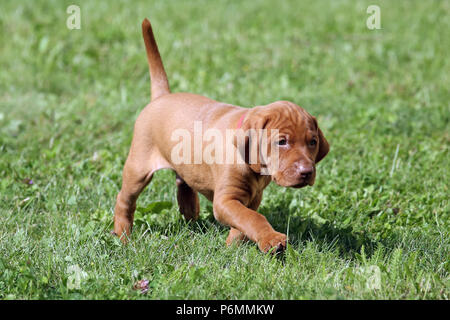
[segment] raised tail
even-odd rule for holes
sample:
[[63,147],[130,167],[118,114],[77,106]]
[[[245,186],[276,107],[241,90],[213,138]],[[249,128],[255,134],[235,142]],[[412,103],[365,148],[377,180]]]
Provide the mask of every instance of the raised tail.
[[142,29],[146,50],[149,67],[151,84],[151,99],[152,101],[163,95],[170,93],[169,83],[167,77],[158,49],[154,36],[150,22],[146,17],[142,24]]

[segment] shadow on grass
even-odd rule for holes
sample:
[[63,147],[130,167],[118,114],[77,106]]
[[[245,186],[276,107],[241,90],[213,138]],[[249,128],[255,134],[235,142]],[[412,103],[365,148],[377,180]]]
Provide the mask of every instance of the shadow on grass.
[[355,259],[355,253],[360,253],[363,246],[365,254],[370,257],[381,243],[385,248],[387,244],[382,240],[376,240],[368,233],[361,231],[355,231],[351,225],[343,227],[332,221],[321,221],[319,222],[315,219],[309,217],[289,216],[286,214],[280,214],[280,212],[289,212],[289,208],[281,203],[275,208],[266,207],[259,210],[264,214],[272,225],[275,230],[289,234],[289,242],[296,247],[307,241],[313,241],[325,250],[337,249],[340,256]]
[[[308,241],[313,241],[325,250],[334,249],[338,249],[341,256],[353,259],[356,253],[360,252],[363,245],[365,253],[369,258],[380,243],[387,244],[380,240],[375,240],[365,233],[353,230],[352,226],[341,227],[337,224],[327,221],[323,223],[319,223],[314,220],[315,219],[295,216],[290,217],[286,214],[282,214],[282,212],[289,212],[288,206],[281,203],[275,208],[265,207],[257,211],[265,215],[275,230],[288,234],[290,243],[296,247],[301,246],[301,243]],[[212,211],[209,215],[194,222],[187,223],[187,227],[193,232],[200,233],[207,233],[212,228],[220,229],[224,228],[229,229],[220,225],[214,218]]]
[[341,252],[350,252],[355,251],[359,252],[363,244],[366,249],[374,249],[376,243],[369,237],[364,234],[365,233],[354,232],[351,226],[343,228],[341,227],[337,227],[330,222],[326,222],[320,224],[310,218],[296,217],[296,216],[284,219],[284,221],[273,214],[266,214],[268,220],[272,222],[273,227],[277,230],[288,233],[290,243],[296,245],[305,241],[314,241],[327,248],[339,248]]
[[[335,223],[328,221],[317,221],[317,219],[308,217],[290,216],[286,213],[290,211],[288,204],[279,203],[275,206],[267,206],[261,207],[258,211],[265,215],[275,230],[288,234],[290,244],[296,247],[301,247],[304,242],[313,242],[325,250],[338,250],[340,256],[351,259],[355,259],[356,255],[361,253],[361,249],[364,245],[364,251],[367,257],[371,256],[380,244],[390,251],[389,249],[396,246],[396,236],[394,233],[390,239],[379,240],[375,240],[372,234],[362,231],[355,231],[351,225],[344,227],[340,225],[339,221]],[[157,231],[163,234],[176,234],[186,231],[193,233],[204,234],[209,233],[214,229],[217,233],[228,232],[228,227],[222,226],[216,221],[212,212],[212,206],[208,205],[202,209],[204,213],[197,221],[186,222],[178,211],[179,219],[170,222],[166,221],[152,221],[151,228],[153,232]]]

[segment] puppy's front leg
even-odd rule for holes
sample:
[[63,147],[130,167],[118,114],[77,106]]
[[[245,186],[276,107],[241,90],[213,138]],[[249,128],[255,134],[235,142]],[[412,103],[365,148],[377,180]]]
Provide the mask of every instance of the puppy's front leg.
[[[242,232],[232,227],[231,226],[229,234],[226,240],[227,247],[234,243],[239,245],[240,243],[247,242],[249,239]],[[262,199],[262,192],[259,192],[253,200],[249,205],[248,208],[253,209],[251,210],[257,211]]]
[[265,217],[257,212],[246,207],[238,200],[228,196],[214,198],[213,204],[215,217],[220,223],[228,225],[240,231],[247,237],[258,244],[259,249],[263,252],[268,252],[271,248],[275,248],[277,252],[284,250],[286,246],[286,235],[278,232],[274,230]]
[[248,238],[240,231],[239,230],[232,227],[231,226],[229,233],[228,238],[227,236],[226,242],[227,246],[231,246],[232,244],[236,244],[238,245],[244,242],[248,241]]

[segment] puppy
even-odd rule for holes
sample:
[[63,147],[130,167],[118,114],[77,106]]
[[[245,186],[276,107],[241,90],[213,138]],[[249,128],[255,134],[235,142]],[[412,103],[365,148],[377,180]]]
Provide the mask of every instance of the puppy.
[[[227,245],[249,239],[257,243],[260,250],[264,252],[279,252],[285,250],[287,238],[285,234],[275,231],[264,216],[256,211],[260,205],[264,188],[272,181],[281,186],[299,188],[314,184],[316,172],[315,166],[329,152],[329,145],[318,125],[316,119],[296,104],[286,101],[279,101],[249,109],[218,102],[202,96],[189,93],[170,93],[168,81],[152,30],[150,22],[146,19],[141,23],[149,67],[151,82],[151,102],[145,107],[136,120],[130,151],[123,170],[123,180],[122,187],[117,197],[114,216],[114,233],[124,241],[131,234],[137,198],[152,179],[154,173],[161,169],[173,169],[176,174],[177,196],[180,211],[187,220],[195,220],[199,214],[199,192],[213,203],[214,217],[221,223],[230,227],[230,232],[226,241]],[[240,161],[221,163],[206,161],[195,161],[199,153],[192,141],[186,144],[192,147],[192,152],[185,158],[191,161],[174,161],[174,155],[179,143],[173,136],[174,131],[181,130],[194,136],[196,128],[200,123],[202,133],[211,129],[225,137],[229,129],[238,129],[232,139],[228,139],[218,146],[223,150],[214,150],[214,154],[236,150]],[[269,132],[266,143],[269,156],[261,154],[261,134],[253,135],[245,134],[250,131],[263,132]],[[249,154],[256,150],[256,158],[249,159]],[[206,147],[205,141],[200,141],[201,149]]]

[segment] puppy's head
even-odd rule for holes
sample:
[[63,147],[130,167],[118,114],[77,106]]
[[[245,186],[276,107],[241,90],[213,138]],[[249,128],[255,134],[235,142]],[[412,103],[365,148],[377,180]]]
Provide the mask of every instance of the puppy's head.
[[[265,106],[259,106],[251,109],[246,116],[241,128],[246,134],[245,138],[235,139],[235,145],[252,170],[258,173],[263,171],[271,176],[273,181],[281,186],[299,188],[314,184],[316,172],[315,165],[326,156],[329,150],[329,145],[318,125],[316,119],[299,106],[287,101],[278,101]],[[250,155],[258,155],[252,161]],[[256,133],[249,136],[248,132]],[[262,147],[264,140],[264,149]]]

